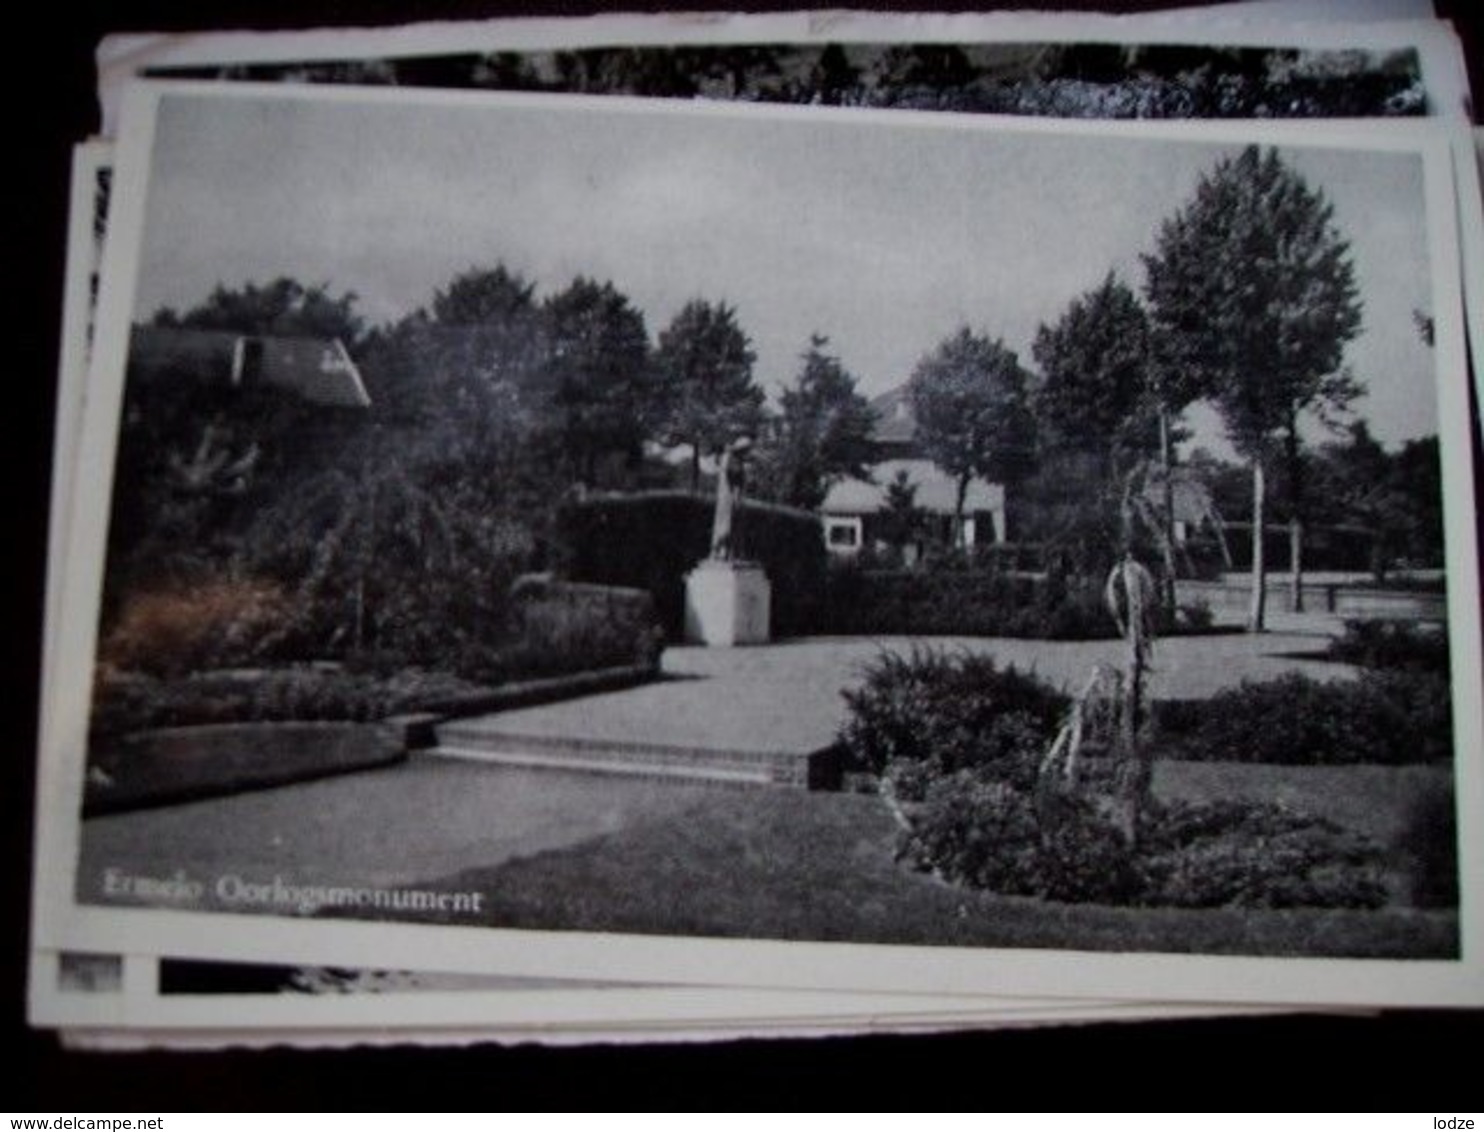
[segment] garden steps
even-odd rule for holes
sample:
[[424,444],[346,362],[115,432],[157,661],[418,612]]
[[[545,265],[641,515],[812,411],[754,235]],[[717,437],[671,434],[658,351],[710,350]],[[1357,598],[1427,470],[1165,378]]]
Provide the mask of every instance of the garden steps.
[[476,760],[510,765],[753,786],[779,786],[803,789],[831,786],[836,760],[833,748],[794,751],[669,745],[653,741],[552,736],[499,726],[498,716],[440,724],[437,745],[422,754]]

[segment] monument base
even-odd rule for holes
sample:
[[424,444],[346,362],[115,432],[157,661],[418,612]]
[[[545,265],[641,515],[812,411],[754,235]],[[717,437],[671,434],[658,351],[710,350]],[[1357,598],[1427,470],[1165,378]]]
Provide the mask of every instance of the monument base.
[[770,639],[771,586],[762,567],[756,563],[716,561],[707,559],[686,575],[685,633],[687,641],[712,646],[726,646],[765,643]]

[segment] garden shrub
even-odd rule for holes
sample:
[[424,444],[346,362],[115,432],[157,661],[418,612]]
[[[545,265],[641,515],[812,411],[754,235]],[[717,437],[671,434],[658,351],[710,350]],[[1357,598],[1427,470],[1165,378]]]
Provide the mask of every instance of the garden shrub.
[[1407,864],[1409,897],[1412,904],[1419,907],[1458,907],[1459,897],[1457,815],[1453,790],[1447,782],[1435,782],[1418,791],[1409,802],[1400,831],[1396,839],[1396,847]]
[[1071,794],[1052,794],[1041,799],[1042,820],[1037,865],[1040,894],[1050,899],[1068,902],[1128,903],[1138,898],[1140,886],[1136,855],[1120,832],[1089,798]]
[[504,656],[505,667],[527,678],[601,668],[636,665],[652,669],[658,662],[660,632],[652,597],[645,590],[538,580],[533,584],[520,578],[512,592],[512,644]]
[[887,651],[869,666],[859,687],[843,692],[849,711],[839,737],[857,763],[878,774],[897,762],[926,763],[941,775],[974,766],[994,765],[1002,767],[1005,777],[1023,782],[1053,737],[1070,702],[1066,696],[1032,674],[998,666],[992,657],[915,647],[906,655]]
[[485,679],[489,654],[508,645],[509,589],[515,578],[539,563],[542,552],[533,520],[459,481],[435,482],[430,468],[411,469],[390,456],[357,472],[334,465],[309,478],[256,514],[245,534],[241,554],[256,572],[284,580],[294,595],[295,615],[283,653],[295,661],[375,659],[382,668],[440,666]]
[[953,635],[1095,639],[1116,636],[1116,627],[1101,604],[1100,596],[1090,601],[1083,595],[1049,598],[1032,578],[977,568],[952,568],[947,564],[925,570],[862,570],[850,563],[832,568],[822,628],[827,632],[842,634],[882,634]]
[[1442,629],[1399,619],[1375,618],[1371,619],[1346,619],[1342,635],[1330,641],[1327,651],[1329,659],[1373,669],[1397,669],[1446,675],[1450,668],[1448,635]]
[[1380,850],[1372,842],[1321,819],[1277,805],[1234,801],[1208,803],[1176,803],[1152,809],[1141,842],[1142,903],[1186,907],[1379,907],[1386,902],[1387,891],[1380,872]]
[[[1097,640],[1118,638],[1119,632],[1105,605],[1103,577],[1034,577],[1003,572],[959,559],[947,559],[920,570],[873,570],[850,562],[832,567],[828,577],[828,595],[820,622],[823,632],[854,635],[959,635],[1051,640]],[[1161,634],[1208,632],[1214,620],[1208,605],[1184,605],[1160,626]]]
[[145,674],[101,671],[95,692],[92,725],[94,735],[115,735],[154,728],[237,722],[290,721],[370,721],[481,690],[479,686],[445,673],[406,669],[389,676],[322,665],[303,665],[274,669],[200,672],[166,680]]
[[103,637],[99,651],[99,662],[107,667],[145,672],[160,676],[176,676],[200,669],[252,664],[272,655],[283,640],[292,620],[292,605],[277,586],[265,581],[222,577],[181,586],[130,593]]
[[[669,640],[684,637],[684,577],[708,555],[714,502],[710,497],[679,491],[657,491],[644,493],[591,495],[565,505],[556,518],[564,574],[576,581],[642,589],[652,594],[659,619]],[[810,512],[744,499],[734,522],[741,556],[761,563],[772,585],[772,634],[783,637],[819,631],[821,599],[825,589],[826,553],[819,517]]]
[[921,802],[908,807],[910,827],[899,840],[899,857],[917,868],[932,871],[946,881],[1005,894],[1038,896],[1063,902],[1186,907],[1381,907],[1387,899],[1378,846],[1325,821],[1276,806],[1245,802],[1148,806],[1138,847],[1130,846],[1090,799],[1074,795],[1041,796],[998,779],[982,766],[936,777],[926,785]]
[[1036,814],[1028,794],[970,769],[935,778],[929,785],[908,832],[899,843],[898,858],[937,873],[943,880],[1009,894],[1035,895],[1037,879],[1036,863],[1038,831]]
[[1165,753],[1167,757],[1190,760],[1309,765],[1394,764],[1445,761],[1452,757],[1451,695],[1446,677],[1409,671],[1369,671],[1354,681],[1318,681],[1295,672],[1268,681],[1248,681],[1220,692],[1190,712],[1162,704],[1155,714],[1166,733],[1188,728]]
[[[898,843],[898,857],[949,882],[1012,895],[1031,895],[1060,901],[1192,907],[1378,907],[1388,899],[1377,846],[1326,821],[1276,805],[1237,801],[1144,805],[1137,842],[1131,845],[1104,805],[1111,798],[1116,760],[1093,754],[1085,760],[1077,790],[1041,780],[1041,761],[1070,705],[1068,699],[1031,675],[997,667],[992,658],[916,647],[909,654],[885,653],[872,664],[858,689],[844,693],[850,710],[840,738],[859,764],[881,776],[908,821]],[[1244,719],[1248,731],[1262,730],[1269,722],[1248,703],[1245,710],[1216,712],[1191,706],[1182,723],[1200,730],[1213,715]],[[1307,683],[1291,688],[1284,682],[1277,702],[1305,707],[1333,687],[1360,694],[1359,687]],[[1310,733],[1290,718],[1278,729],[1289,743],[1332,737],[1335,722],[1327,717]],[[1424,832],[1417,833],[1418,854],[1428,851]]]
[[1176,610],[1175,630],[1195,634],[1207,633],[1212,628],[1215,618],[1214,612],[1209,604],[1201,599],[1179,605]]

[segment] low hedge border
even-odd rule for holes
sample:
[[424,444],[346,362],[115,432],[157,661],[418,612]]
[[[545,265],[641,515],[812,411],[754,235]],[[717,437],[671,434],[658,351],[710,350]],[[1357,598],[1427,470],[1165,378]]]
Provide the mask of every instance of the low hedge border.
[[102,751],[94,752],[85,783],[83,817],[90,817],[231,795],[392,765],[405,760],[408,751],[395,731],[377,724],[317,722],[255,722],[158,729],[121,737]]

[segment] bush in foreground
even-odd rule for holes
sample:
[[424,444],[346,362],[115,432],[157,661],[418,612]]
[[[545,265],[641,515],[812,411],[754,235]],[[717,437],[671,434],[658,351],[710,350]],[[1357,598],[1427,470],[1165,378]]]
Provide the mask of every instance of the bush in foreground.
[[1387,902],[1379,847],[1328,822],[1277,806],[1243,802],[1193,803],[1149,807],[1139,844],[1130,846],[1090,800],[1069,796],[1055,798],[1056,815],[1045,814],[1046,801],[979,768],[937,778],[926,787],[922,802],[908,807],[910,827],[901,838],[898,855],[918,868],[934,872],[944,880],[1006,894],[1036,896],[1064,902],[1090,902],[1139,906],[1377,908]]
[[[1069,698],[1035,676],[1009,667],[1001,669],[991,657],[914,646],[910,654],[884,653],[868,668],[860,686],[843,693],[850,712],[839,737],[860,765],[878,774],[895,765],[910,783],[913,771],[902,767],[926,767],[933,774],[949,774],[967,767],[993,765],[1010,778],[1049,743],[1069,705]],[[908,795],[921,796],[917,786],[909,786]]]
[[[1142,805],[1135,837],[1117,819],[1119,760],[1097,746],[1087,748],[1073,783],[1043,770],[1044,758],[1070,705],[1069,699],[1032,675],[1000,668],[988,657],[916,647],[909,655],[884,654],[870,667],[860,688],[845,694],[850,711],[840,739],[862,765],[878,774],[907,822],[897,850],[901,858],[954,884],[1068,902],[1191,907],[1272,907],[1375,908],[1386,902],[1380,847],[1329,822],[1275,805],[1234,801]],[[1239,691],[1248,697],[1275,694],[1278,707],[1193,711],[1189,722],[1199,729],[1214,715],[1224,727],[1244,727],[1242,742],[1276,721],[1277,742],[1292,745],[1352,740],[1328,710],[1309,720],[1307,711],[1333,694],[1360,695],[1351,685],[1321,685],[1301,680]]]

